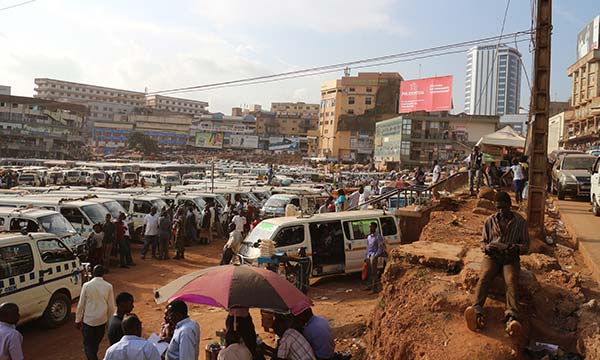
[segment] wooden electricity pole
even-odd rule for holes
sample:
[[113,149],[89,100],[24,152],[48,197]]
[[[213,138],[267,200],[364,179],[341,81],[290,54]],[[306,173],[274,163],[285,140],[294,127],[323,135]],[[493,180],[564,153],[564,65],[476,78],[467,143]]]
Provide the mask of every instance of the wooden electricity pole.
[[536,0],[537,4],[534,59],[533,84],[530,112],[529,140],[527,146],[530,157],[529,166],[529,182],[527,216],[530,227],[543,233],[546,196],[547,172],[547,152],[549,111],[550,103],[550,73],[551,51],[552,11],[552,0]]

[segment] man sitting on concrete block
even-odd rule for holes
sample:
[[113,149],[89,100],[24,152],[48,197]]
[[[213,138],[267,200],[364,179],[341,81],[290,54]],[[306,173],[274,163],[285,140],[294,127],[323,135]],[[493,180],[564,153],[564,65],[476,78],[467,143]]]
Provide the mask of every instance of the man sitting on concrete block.
[[485,325],[483,307],[487,297],[489,289],[494,279],[498,274],[502,274],[506,285],[506,332],[512,336],[520,336],[522,332],[522,327],[519,321],[518,304],[518,290],[520,266],[520,255],[527,253],[529,246],[529,237],[526,219],[511,210],[511,199],[508,193],[499,191],[496,195],[496,204],[498,212],[485,220],[481,246],[485,255],[481,267],[481,274],[476,289],[476,297],[474,305],[467,308],[464,315],[468,328],[473,331],[480,329]]

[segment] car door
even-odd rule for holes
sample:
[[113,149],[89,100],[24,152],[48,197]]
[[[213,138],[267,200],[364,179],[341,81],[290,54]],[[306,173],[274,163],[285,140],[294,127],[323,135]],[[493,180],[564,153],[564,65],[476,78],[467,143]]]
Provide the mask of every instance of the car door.
[[380,228],[378,218],[374,217],[374,218],[354,220],[344,221],[345,244],[346,242],[345,252],[346,264],[345,268],[347,273],[352,272],[360,271],[365,257],[367,246],[367,238],[370,231],[370,224],[373,222],[377,223],[379,230]]
[[36,241],[36,247],[40,260],[40,282],[43,282],[45,289],[49,294],[53,294],[58,290],[62,288],[68,288],[72,298],[78,295],[82,284],[79,264],[75,255],[70,251],[66,245],[56,238],[47,238]]
[[40,273],[35,265],[36,261],[36,256],[34,256],[34,250],[29,242],[24,242],[8,245],[0,246],[0,303],[16,303],[19,307],[22,322],[34,319],[42,315],[50,295],[41,283]]

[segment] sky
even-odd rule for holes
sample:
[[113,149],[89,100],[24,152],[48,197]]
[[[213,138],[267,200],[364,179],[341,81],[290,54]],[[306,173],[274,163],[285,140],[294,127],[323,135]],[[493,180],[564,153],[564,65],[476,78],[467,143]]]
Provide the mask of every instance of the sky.
[[[505,0],[258,0],[168,0],[38,0],[22,6],[0,11],[0,85],[11,85],[13,95],[33,96],[36,76],[139,91],[153,91],[225,81],[289,71],[397,53],[499,35],[506,4]],[[229,114],[232,107],[258,103],[268,110],[272,102],[301,101],[314,104],[320,102],[320,83],[343,76],[340,72],[277,82],[189,93],[177,96],[209,102],[209,111]],[[575,61],[576,37],[578,32],[600,12],[599,0],[553,0],[551,100],[567,101],[571,85],[565,70]],[[453,101],[456,112],[463,111],[466,54],[462,53],[371,68],[363,71],[397,71],[406,79],[453,74]],[[510,3],[504,34],[529,29],[531,9],[530,0],[514,0]],[[518,44],[528,75],[532,78],[531,65],[533,55],[527,42]],[[529,108],[529,93],[527,83],[523,75],[521,107]],[[1,9],[24,0],[0,0]],[[360,71],[350,69],[353,76]]]

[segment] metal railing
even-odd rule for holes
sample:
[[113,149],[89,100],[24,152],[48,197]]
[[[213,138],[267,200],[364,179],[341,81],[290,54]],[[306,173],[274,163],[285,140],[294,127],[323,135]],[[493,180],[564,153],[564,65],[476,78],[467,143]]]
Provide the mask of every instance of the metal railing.
[[404,207],[413,204],[422,205],[432,200],[434,191],[445,191],[452,192],[461,186],[467,179],[469,173],[465,171],[456,173],[432,185],[412,185],[399,189],[395,189],[384,194],[372,198],[365,202],[348,208],[344,211],[349,211],[358,209],[363,206],[378,203],[384,200],[387,200],[393,197],[397,197],[397,204],[400,205],[402,199],[404,199]]

